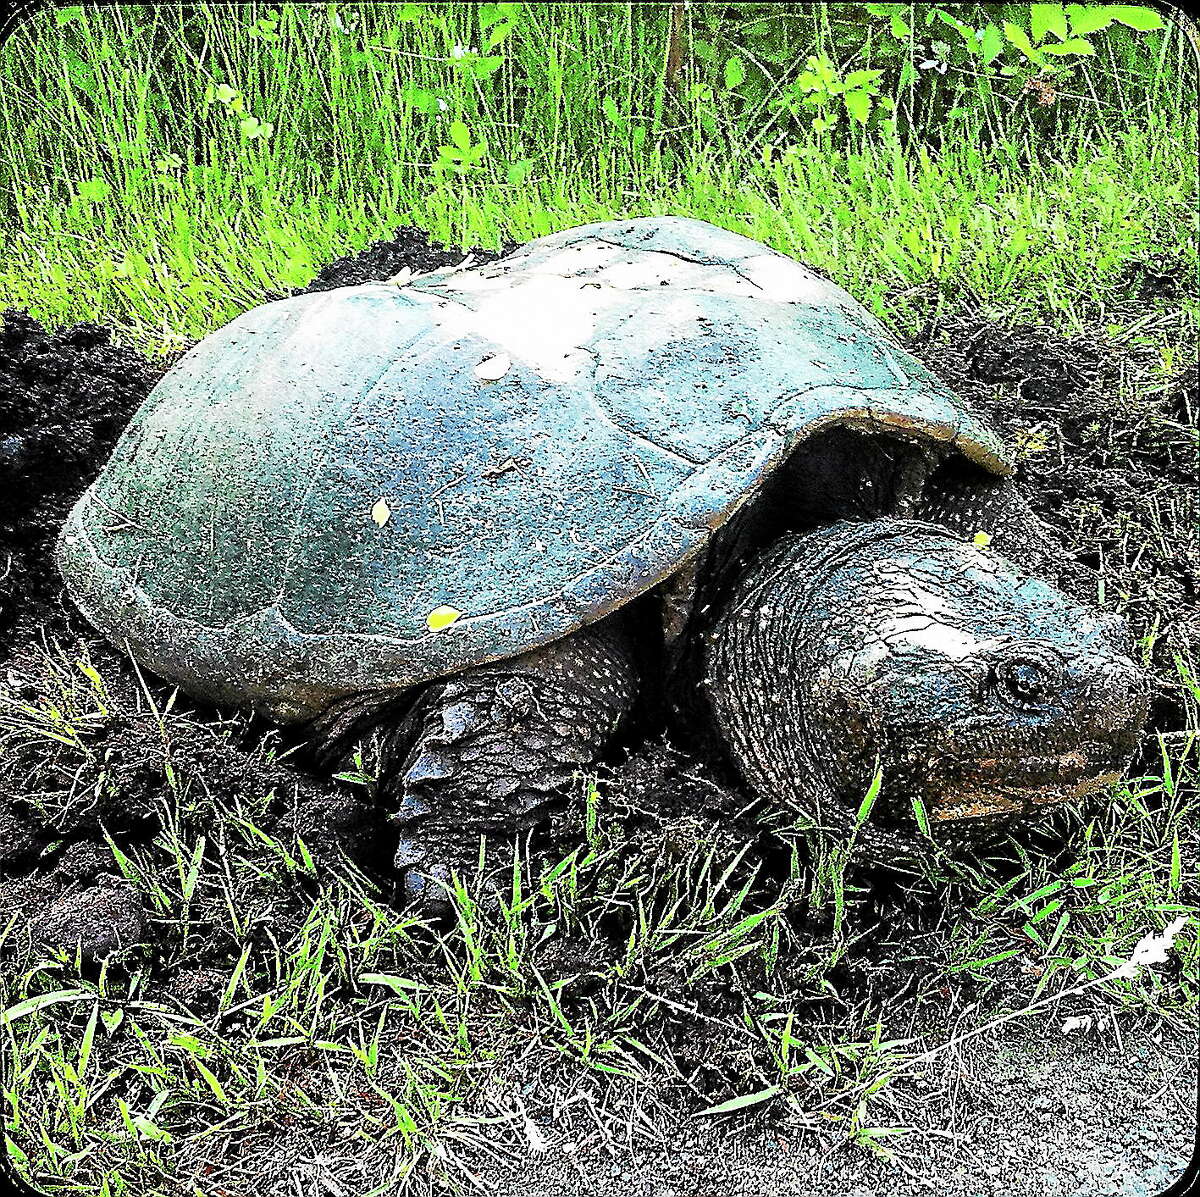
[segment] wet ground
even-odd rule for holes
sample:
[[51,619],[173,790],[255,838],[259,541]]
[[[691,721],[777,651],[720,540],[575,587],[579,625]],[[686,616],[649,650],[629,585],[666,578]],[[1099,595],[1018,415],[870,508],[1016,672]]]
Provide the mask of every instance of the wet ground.
[[[59,523],[104,461],[123,426],[166,367],[113,344],[108,331],[89,325],[49,333],[21,313],[8,312],[0,329],[0,682],[31,701],[49,682],[42,647],[60,643],[71,661],[83,646],[112,694],[107,713],[88,732],[120,783],[66,808],[40,798],[66,784],[37,744],[15,746],[0,764],[0,924],[33,911],[36,935],[52,943],[71,925],[92,954],[153,940],[158,932],[129,887],[115,878],[95,881],[111,858],[104,833],[121,843],[145,842],[157,831],[162,769],[158,716],[143,696],[166,691],[137,677],[114,651],[101,644],[64,600],[50,557]],[[1200,413],[1196,370],[1155,372],[1152,346],[1104,334],[1066,336],[1045,328],[1009,327],[992,313],[962,311],[942,317],[915,337],[910,347],[948,383],[989,411],[1019,447],[1028,495],[1076,558],[1097,571],[1140,635],[1154,630],[1153,665],[1159,682],[1150,730],[1176,734],[1186,726],[1175,661],[1200,641],[1196,599],[1200,586],[1200,492],[1196,472],[1196,428]],[[990,1129],[941,1154],[945,1193],[1154,1193],[1153,1169],[1175,1169],[1190,1137],[1189,1110],[1163,1075],[1188,1069],[1187,1044],[1175,1039],[1145,1066],[1156,1075],[1157,1096],[1139,1112],[1129,1103],[1147,1087],[1113,1043],[1099,1038],[1085,1047],[1013,1033],[1014,1090],[994,1109],[978,1097],[996,1088],[998,1056],[973,1056],[979,1076],[954,1088],[967,1120]],[[857,1156],[821,1161],[815,1147],[750,1138],[732,1156],[718,1150],[708,1131],[671,1132],[660,1155],[630,1156],[615,1174],[606,1155],[581,1172],[582,1158],[555,1147],[520,1164],[521,1185],[498,1190],[559,1195],[612,1191],[680,1197],[720,1194],[845,1192],[850,1197],[911,1190]],[[335,842],[382,880],[395,834],[359,792],[277,760],[288,741],[180,700],[176,708],[190,716],[173,724],[172,757],[224,795],[258,800],[266,777],[289,796],[262,814],[264,828],[306,827],[309,842]],[[457,264],[464,253],[431,246],[419,231],[403,230],[392,240],[326,266],[309,291]],[[1027,1121],[1019,1078],[1026,1062],[1051,1102],[1050,1153],[1020,1166],[1054,1170],[1073,1151],[1058,1186],[1008,1188],[1012,1138]],[[696,779],[653,748],[617,771],[608,784],[640,803],[675,794],[680,820]],[[221,976],[216,949],[155,980],[160,990],[201,1009]],[[1139,311],[1165,311],[1174,299],[1149,265],[1130,285]],[[1128,1153],[1093,1150],[1110,1132],[1133,1137]],[[1111,1157],[1124,1162],[1087,1183],[1089,1163]],[[927,1121],[933,1147],[959,1132]],[[1125,384],[1131,372],[1160,380],[1133,393]],[[1097,1104],[1121,1120],[1115,1130],[1092,1118]],[[1163,1134],[1152,1151],[1138,1127]],[[999,1153],[1000,1172],[988,1171],[987,1154]],[[941,1076],[929,1095],[949,1093]],[[1129,1102],[1111,1099],[1126,1084]],[[498,256],[477,250],[477,263]]]

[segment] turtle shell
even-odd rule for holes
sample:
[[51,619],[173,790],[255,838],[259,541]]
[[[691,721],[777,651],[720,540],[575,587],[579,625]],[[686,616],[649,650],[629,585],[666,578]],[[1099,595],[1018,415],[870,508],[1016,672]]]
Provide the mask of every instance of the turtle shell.
[[282,719],[308,717],[350,691],[402,687],[527,651],[604,616],[681,568],[805,436],[834,423],[952,442],[968,457],[999,474],[1010,469],[995,434],[842,289],[758,242],[700,221],[667,217],[596,223],[538,239],[499,262],[478,268],[297,296],[250,310],[199,343],[164,376],[126,429],[104,471],[72,511],[59,540],[58,560],[71,597],[94,625],[145,665],[199,696],[254,706]]

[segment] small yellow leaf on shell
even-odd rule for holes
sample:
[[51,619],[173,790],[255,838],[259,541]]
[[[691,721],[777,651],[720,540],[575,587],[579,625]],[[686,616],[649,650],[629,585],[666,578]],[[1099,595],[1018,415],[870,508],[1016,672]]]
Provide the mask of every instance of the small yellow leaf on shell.
[[392,513],[389,506],[384,498],[380,498],[373,506],[370,513],[373,520],[377,526],[381,527],[388,522]]
[[992,536],[988,533],[983,531],[977,531],[973,538],[973,544],[980,548],[987,548],[990,544],[992,540]]
[[455,623],[462,615],[462,611],[450,606],[444,605],[436,608],[430,612],[426,619],[427,625],[431,631],[440,631]]
[[501,353],[489,358],[478,364],[474,371],[477,378],[483,381],[492,381],[497,380],[505,375],[511,367],[511,360],[508,355]]

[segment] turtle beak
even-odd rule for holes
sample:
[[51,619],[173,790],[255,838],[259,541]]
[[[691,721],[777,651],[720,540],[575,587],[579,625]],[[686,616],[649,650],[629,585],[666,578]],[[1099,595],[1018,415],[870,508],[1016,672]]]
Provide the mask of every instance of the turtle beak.
[[1078,659],[1071,664],[1073,689],[1079,695],[1077,707],[1081,740],[1093,747],[1093,760],[1099,767],[1106,756],[1110,769],[1123,770],[1135,751],[1149,711],[1150,681],[1147,671],[1127,655],[1097,655]]

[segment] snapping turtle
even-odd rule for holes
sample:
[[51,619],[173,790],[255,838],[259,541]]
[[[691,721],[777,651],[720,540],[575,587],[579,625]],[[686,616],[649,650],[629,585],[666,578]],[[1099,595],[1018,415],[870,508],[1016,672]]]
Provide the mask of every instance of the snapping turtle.
[[847,822],[878,770],[883,779],[872,820],[890,845],[911,844],[918,822],[974,828],[1069,799],[1112,780],[1129,758],[1145,716],[1149,690],[1122,621],[1068,596],[1064,557],[1020,497],[996,432],[907,352],[845,291],[765,245],[694,219],[652,218],[597,223],[541,238],[495,264],[290,298],[251,310],[196,345],[157,385],[63,528],[57,558],[71,596],[92,624],[145,665],[195,695],[310,724],[314,738],[336,745],[375,726],[385,741],[382,781],[405,827],[395,861],[417,893],[488,832],[519,827],[599,753],[641,693],[715,733],[753,791],[827,822]]

